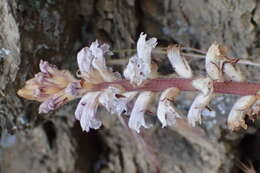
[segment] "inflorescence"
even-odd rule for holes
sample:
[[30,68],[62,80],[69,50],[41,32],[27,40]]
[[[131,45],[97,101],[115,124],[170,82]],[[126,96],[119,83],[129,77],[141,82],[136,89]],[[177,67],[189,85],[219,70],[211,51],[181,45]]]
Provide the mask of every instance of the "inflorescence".
[[260,110],[260,84],[245,82],[245,77],[237,65],[240,59],[227,57],[227,50],[222,46],[216,43],[212,43],[205,56],[205,67],[207,74],[205,77],[194,77],[194,74],[188,62],[181,53],[181,47],[174,45],[170,45],[167,49],[167,56],[178,77],[170,78],[159,76],[157,63],[152,59],[151,55],[157,44],[157,38],[152,38],[146,41],[146,35],[141,33],[137,43],[137,53],[131,57],[123,73],[124,77],[123,79],[119,73],[114,73],[111,69],[107,67],[105,57],[113,54],[108,44],[99,44],[97,40],[88,47],[81,49],[77,55],[77,61],[79,69],[77,76],[78,78],[73,77],[69,71],[65,70],[60,70],[55,66],[41,60],[40,65],[40,72],[35,75],[35,77],[27,81],[24,88],[18,90],[18,95],[27,99],[42,102],[39,108],[39,113],[47,113],[56,109],[77,98],[81,98],[75,112],[76,119],[80,121],[82,129],[87,132],[91,129],[99,129],[102,125],[102,121],[97,115],[98,106],[102,105],[106,110],[112,114],[125,115],[130,115],[128,123],[129,128],[139,132],[141,127],[148,128],[152,126],[145,121],[145,115],[148,111],[147,107],[155,98],[156,92],[161,92],[158,102],[158,106],[156,114],[163,127],[169,126],[175,124],[177,119],[186,119],[182,112],[175,107],[174,101],[181,91],[192,91],[198,93],[190,107],[187,116],[188,123],[194,126],[201,121],[201,112],[206,108],[217,93],[241,95],[230,111],[227,122],[229,129],[233,130],[237,130],[241,128],[247,129],[245,121],[246,117],[253,120],[257,118]]

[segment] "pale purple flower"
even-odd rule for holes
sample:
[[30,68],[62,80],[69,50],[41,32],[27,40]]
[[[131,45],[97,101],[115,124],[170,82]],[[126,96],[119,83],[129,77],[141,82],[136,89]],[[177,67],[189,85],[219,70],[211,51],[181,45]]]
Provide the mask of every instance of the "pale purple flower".
[[[82,88],[80,81],[77,81],[69,83],[65,89],[59,91],[58,93],[54,94],[42,103],[39,108],[39,113],[47,113],[56,109],[62,106],[72,100],[83,95],[86,91],[86,88]],[[37,93],[40,94],[42,93]]]
[[39,113],[49,113],[49,112],[59,108],[60,107],[64,105],[75,98],[74,96],[64,93],[64,91],[60,91],[60,92],[54,95],[43,102],[41,104],[39,107]]
[[65,70],[61,70],[57,69],[57,67],[48,63],[48,62],[40,60],[40,68],[41,72],[37,73],[34,78],[31,79],[27,81],[25,87],[21,89],[18,91],[18,95],[31,100],[36,100],[42,102],[46,100],[54,95],[59,92],[66,88],[69,83],[76,81],[76,79],[72,76],[70,72]]
[[76,119],[79,120],[83,131],[87,131],[87,132],[91,129],[97,129],[101,127],[102,123],[97,117],[96,114],[99,103],[98,99],[101,93],[102,92],[90,92],[81,98],[81,99],[76,109],[75,114]]

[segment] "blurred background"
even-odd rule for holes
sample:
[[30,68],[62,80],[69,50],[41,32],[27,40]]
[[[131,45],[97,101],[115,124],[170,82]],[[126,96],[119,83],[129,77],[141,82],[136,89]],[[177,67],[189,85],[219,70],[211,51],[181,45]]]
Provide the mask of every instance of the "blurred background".
[[[122,125],[116,116],[111,116],[105,111],[101,109],[99,113],[103,115],[104,126],[99,130],[86,133],[81,130],[79,123],[75,121],[74,112],[78,100],[71,103],[48,115],[38,115],[38,103],[22,99],[16,95],[16,91],[24,85],[25,81],[34,76],[39,70],[38,65],[41,59],[46,60],[60,68],[69,69],[75,74],[77,70],[76,54],[83,46],[87,46],[96,39],[110,44],[117,53],[110,58],[113,62],[113,69],[121,72],[124,67],[120,60],[128,59],[133,53],[121,51],[125,49],[134,48],[140,33],[145,32],[150,37],[158,37],[159,48],[175,43],[188,47],[193,47],[206,51],[210,44],[216,41],[226,46],[231,56],[259,61],[260,31],[260,1],[254,0],[150,0],[0,0],[0,173],[155,173],[241,173],[241,162],[247,164],[251,162],[257,171],[260,172],[260,149],[259,122],[249,123],[249,129],[234,133],[227,130],[226,122],[227,114],[237,97],[228,95],[220,96],[213,101],[211,107],[213,112],[203,112],[203,122],[200,128],[193,129],[182,124],[162,129],[160,122],[155,122],[153,128],[143,131],[138,135],[134,134]],[[259,82],[260,76],[260,68],[242,66],[243,70],[248,77],[248,81]],[[189,108],[195,93],[184,93],[177,102],[179,107],[185,112]],[[201,74],[204,70],[204,60],[189,59],[196,74]],[[163,74],[174,73],[167,59],[161,61],[159,71]]]

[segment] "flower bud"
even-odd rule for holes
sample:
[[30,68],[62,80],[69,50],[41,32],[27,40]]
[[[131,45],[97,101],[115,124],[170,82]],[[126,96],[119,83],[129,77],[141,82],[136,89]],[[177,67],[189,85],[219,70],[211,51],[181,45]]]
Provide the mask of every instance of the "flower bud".
[[74,96],[64,93],[64,91],[61,91],[57,93],[43,102],[41,104],[39,107],[39,113],[49,113],[49,112],[59,108],[67,103],[72,100],[75,99],[75,96]]
[[45,61],[40,60],[40,68],[41,72],[37,73],[34,78],[31,79],[27,81],[25,87],[21,89],[17,92],[18,95],[27,99],[40,101],[40,102],[44,101],[53,95],[59,92],[65,88],[66,88],[69,83],[75,81],[76,81],[72,75],[67,71],[63,70],[59,70],[55,67],[57,66],[52,65]]
[[167,48],[167,53],[168,59],[169,59],[171,64],[175,70],[178,75],[184,78],[191,78],[193,76],[192,71],[186,59],[182,56],[181,57],[180,51],[180,47],[177,47],[176,45],[172,45]]

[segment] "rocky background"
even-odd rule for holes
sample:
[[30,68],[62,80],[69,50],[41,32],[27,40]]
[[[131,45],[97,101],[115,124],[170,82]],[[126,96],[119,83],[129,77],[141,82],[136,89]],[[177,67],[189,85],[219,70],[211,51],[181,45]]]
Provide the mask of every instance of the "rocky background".
[[[158,121],[152,129],[146,130],[138,136],[125,129],[116,116],[108,116],[105,111],[99,112],[105,115],[104,126],[101,130],[83,133],[78,122],[75,122],[74,111],[77,101],[72,103],[49,115],[38,115],[38,103],[21,99],[16,95],[16,91],[23,86],[25,81],[39,71],[38,66],[40,59],[47,60],[61,68],[70,69],[74,74],[77,69],[76,54],[79,49],[97,39],[111,44],[114,50],[133,48],[140,32],[144,32],[159,39],[159,46],[165,46],[170,43],[176,43],[206,50],[213,41],[217,41],[225,45],[229,48],[231,55],[242,58],[251,58],[255,61],[259,61],[260,31],[260,2],[253,0],[151,0],[0,0],[0,173],[132,173],[136,172],[145,173],[239,173],[239,161],[251,161],[260,173],[259,122],[252,124],[248,130],[237,133],[233,133],[227,130],[226,123],[227,114],[235,100],[236,96],[221,96],[213,101],[212,107],[217,115],[205,112],[201,128],[191,129],[182,122],[173,127],[161,129]],[[260,81],[260,69],[242,66],[251,81]],[[187,93],[182,95],[179,106],[187,111],[194,94]],[[199,71],[203,70],[203,60],[191,60],[193,69]],[[169,63],[164,61],[159,64],[161,73],[172,72]],[[114,59],[125,59],[131,54],[121,53],[114,55]],[[114,65],[115,69],[122,70],[122,65]]]

